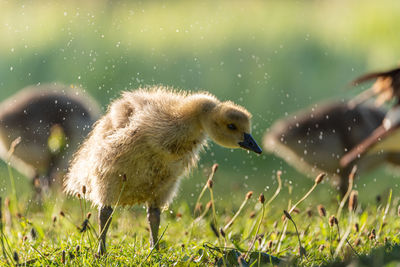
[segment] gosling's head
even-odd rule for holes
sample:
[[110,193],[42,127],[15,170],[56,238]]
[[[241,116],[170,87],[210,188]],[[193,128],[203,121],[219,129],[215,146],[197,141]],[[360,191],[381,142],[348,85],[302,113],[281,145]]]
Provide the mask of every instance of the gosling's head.
[[253,151],[259,154],[263,151],[261,149],[257,144],[251,135],[251,114],[244,108],[228,101],[229,102],[220,102],[209,112],[203,117],[202,122],[204,129],[213,141],[222,146],[230,148],[242,148]]

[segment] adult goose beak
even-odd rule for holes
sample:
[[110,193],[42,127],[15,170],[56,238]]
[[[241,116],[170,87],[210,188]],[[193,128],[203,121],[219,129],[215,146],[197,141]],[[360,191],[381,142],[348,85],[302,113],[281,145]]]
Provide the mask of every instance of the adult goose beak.
[[258,154],[261,154],[262,152],[262,150],[258,145],[251,135],[247,133],[244,133],[244,141],[237,144],[241,145],[239,146],[245,149],[250,150]]

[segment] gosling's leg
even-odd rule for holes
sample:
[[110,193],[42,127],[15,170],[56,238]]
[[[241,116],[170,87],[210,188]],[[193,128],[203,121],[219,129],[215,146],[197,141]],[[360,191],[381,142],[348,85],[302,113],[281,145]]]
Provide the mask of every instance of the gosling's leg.
[[106,234],[108,230],[112,218],[111,215],[113,211],[113,208],[109,206],[99,207],[99,215],[98,220],[99,218],[99,230],[100,232],[98,250],[98,255],[103,255],[106,251]]
[[148,205],[147,214],[147,218],[149,223],[150,229],[150,243],[151,247],[154,247],[156,244],[156,249],[158,249],[158,242],[157,244],[158,238],[158,234],[160,222],[160,217],[161,211],[159,207],[149,206]]

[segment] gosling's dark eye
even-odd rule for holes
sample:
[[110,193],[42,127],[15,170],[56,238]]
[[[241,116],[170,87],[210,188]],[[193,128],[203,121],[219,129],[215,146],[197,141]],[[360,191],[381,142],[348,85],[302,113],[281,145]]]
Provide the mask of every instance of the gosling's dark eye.
[[236,130],[237,128],[235,124],[229,124],[227,125],[228,129],[232,130]]

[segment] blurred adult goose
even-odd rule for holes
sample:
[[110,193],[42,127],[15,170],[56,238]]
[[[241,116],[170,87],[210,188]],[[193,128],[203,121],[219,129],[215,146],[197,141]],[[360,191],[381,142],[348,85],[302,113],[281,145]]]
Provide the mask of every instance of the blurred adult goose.
[[372,86],[358,95],[354,99],[350,101],[350,105],[354,106],[363,102],[371,98],[376,96],[376,105],[379,106],[388,101],[395,98],[399,100],[400,92],[400,68],[395,68],[387,71],[377,72],[373,72],[363,75],[352,81],[351,85],[355,86],[372,80],[376,80]]
[[99,207],[99,223],[100,227],[99,254],[105,253],[106,234],[111,220],[112,206],[120,205],[124,206],[145,203],[147,207],[147,215],[151,233],[150,240],[153,247],[157,242],[160,219],[160,208],[170,202],[176,193],[181,177],[187,175],[196,164],[199,158],[199,152],[206,143],[207,136],[219,145],[230,148],[242,148],[259,153],[262,152],[250,134],[251,130],[250,114],[246,109],[231,102],[221,102],[210,93],[190,93],[173,91],[163,87],[156,87],[123,93],[121,97],[111,103],[106,114],[97,122],[91,133],[74,157],[65,181],[65,189],[67,193],[75,195],[82,192],[83,185],[86,189],[85,197]]
[[[312,108],[298,112],[273,124],[269,131],[264,135],[263,144],[264,148],[282,158],[301,172],[309,176],[314,177],[321,172],[326,172],[332,175],[335,179],[335,184],[338,186],[342,193],[346,192],[348,185],[348,177],[353,166],[342,166],[340,163],[340,158],[357,145],[362,140],[370,135],[381,123],[385,115],[385,111],[371,105],[364,104],[358,105],[353,109],[349,107],[347,102],[330,102],[317,104]],[[384,162],[389,162],[400,164],[400,153],[393,151],[395,153],[385,153],[370,155],[357,159],[356,163],[359,171],[375,167]]]
[[358,144],[355,146],[347,153],[341,158],[340,163],[342,167],[346,167],[351,165],[360,158],[383,155],[388,154],[392,154],[393,156],[388,159],[393,163],[399,164],[398,159],[394,155],[400,155],[400,106],[396,105],[395,107],[388,111],[382,123],[368,136],[360,140]]
[[345,167],[353,163],[357,159],[366,155],[380,154],[385,153],[395,153],[400,151],[400,133],[399,129],[400,123],[400,106],[399,102],[400,96],[400,68],[396,68],[391,70],[383,72],[375,72],[364,75],[356,79],[353,83],[355,85],[375,79],[377,79],[370,89],[364,91],[359,96],[355,98],[354,103],[359,103],[372,97],[377,95],[377,99],[376,101],[379,105],[389,101],[394,100],[395,104],[387,113],[382,123],[366,138],[360,140],[358,145],[341,158],[341,166]]
[[[89,131],[93,123],[98,117],[99,109],[96,103],[80,89],[75,87],[72,88],[61,84],[44,84],[24,88],[19,92],[0,103],[0,157],[6,162],[10,162],[11,165],[28,178],[41,177],[45,187],[52,182],[51,178],[58,172],[66,171],[68,161],[77,147],[78,143],[82,141]],[[9,151],[14,141],[14,151]]]

